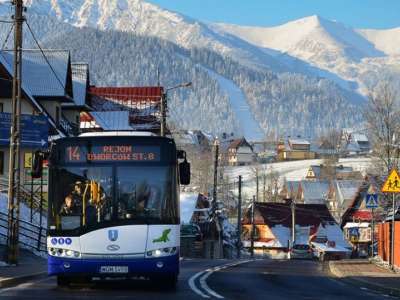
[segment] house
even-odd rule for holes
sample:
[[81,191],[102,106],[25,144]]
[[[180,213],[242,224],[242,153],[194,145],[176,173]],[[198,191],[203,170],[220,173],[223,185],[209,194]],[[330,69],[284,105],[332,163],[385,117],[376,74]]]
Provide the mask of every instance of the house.
[[343,214],[350,206],[361,189],[364,182],[363,180],[333,180],[331,183],[332,187],[332,191],[329,197],[328,202],[328,207],[336,221],[340,223]]
[[278,143],[277,150],[278,160],[294,160],[315,159],[315,152],[311,151],[311,144],[307,140],[299,138],[293,139],[289,138],[286,144],[281,139]]
[[330,185],[328,181],[313,181],[303,180],[300,182],[299,197],[298,202],[305,204],[315,204],[326,205],[327,200],[330,189]]
[[[358,252],[367,255],[371,244],[371,224],[373,217],[376,223],[382,220],[382,203],[380,203],[378,208],[374,209],[374,215],[371,209],[366,206],[366,196],[369,191],[371,185],[371,181],[368,181],[360,187],[356,195],[342,215],[341,222],[341,227],[344,228],[345,234],[349,241],[357,248]],[[378,186],[374,187],[375,192],[380,190]],[[379,197],[381,202],[383,197]]]
[[285,182],[284,182],[283,186],[280,192],[280,198],[285,199],[293,199],[297,202],[300,198],[301,188],[301,182],[299,181],[287,181]]
[[90,84],[89,72],[89,68],[88,64],[84,63],[72,63],[71,66],[73,91],[74,95],[73,99],[73,103],[62,103],[62,111],[65,117],[69,122],[66,124],[64,124],[64,127],[71,126],[69,130],[75,132],[77,136],[79,131],[80,119],[80,115],[91,110],[88,93],[88,91]]
[[[255,253],[268,256],[285,258],[288,250],[290,246],[292,226],[292,213],[290,203],[260,203],[256,202],[254,209],[255,239],[254,244]],[[347,252],[349,245],[345,239],[339,226],[332,217],[325,205],[317,204],[296,204],[295,209],[295,239],[297,244],[309,244],[313,242],[323,244],[327,243],[334,244],[334,248],[338,251]],[[242,224],[242,236],[243,246],[249,250],[251,243],[251,232],[252,228],[251,215],[251,207],[245,212]]]
[[[39,130],[39,140],[22,139],[20,161],[22,162],[21,175],[22,183],[28,184],[31,179],[29,174],[32,152],[47,146],[48,141],[55,138],[76,135],[78,126],[77,119],[68,119],[64,113],[63,106],[69,104],[77,110],[74,96],[71,60],[69,51],[57,50],[46,50],[42,52],[38,50],[22,50],[22,96],[21,107],[22,133],[28,129],[27,125]],[[4,80],[0,80],[0,116],[3,121],[0,125],[0,129],[4,132],[9,132],[10,121],[12,109],[13,52],[1,50],[0,55],[0,77]],[[6,168],[9,160],[9,137],[3,136],[0,140],[0,177],[4,180],[8,176]]]
[[342,153],[349,156],[356,155],[368,154],[371,150],[371,146],[368,138],[366,134],[359,130],[351,129],[344,129],[342,132]]
[[311,146],[311,151],[315,152],[316,156],[316,158],[323,159],[333,159],[336,161],[338,160],[339,156],[338,146],[333,144],[333,143],[325,139],[319,143],[313,143]]
[[161,115],[160,111],[162,98],[164,94],[164,87],[99,87],[91,86],[89,89],[89,99],[93,111],[81,115],[81,129],[85,131],[102,130],[121,130],[150,131],[159,134],[161,129]]
[[342,165],[336,166],[329,166],[321,164],[322,165],[311,165],[306,174],[306,179],[311,180],[330,180],[334,179],[341,180],[351,179],[358,180],[362,180],[363,177],[360,171],[354,171],[352,167],[346,167]]
[[253,149],[249,143],[248,143],[244,137],[243,138],[234,140],[230,143],[227,149],[227,156],[229,165],[234,166],[247,165],[251,164],[254,160],[254,156]]

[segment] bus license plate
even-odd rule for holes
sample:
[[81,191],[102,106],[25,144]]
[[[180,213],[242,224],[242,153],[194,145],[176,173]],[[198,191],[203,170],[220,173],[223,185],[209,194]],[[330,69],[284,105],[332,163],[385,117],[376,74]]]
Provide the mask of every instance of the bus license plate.
[[124,274],[128,273],[128,266],[101,266],[100,269],[100,273],[115,273]]

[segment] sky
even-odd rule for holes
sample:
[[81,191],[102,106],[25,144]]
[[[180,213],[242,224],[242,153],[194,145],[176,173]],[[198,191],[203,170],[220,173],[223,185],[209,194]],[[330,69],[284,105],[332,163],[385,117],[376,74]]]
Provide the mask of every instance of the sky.
[[242,25],[261,26],[273,26],[282,24],[289,21],[312,15],[318,15],[324,18],[338,21],[354,28],[370,28],[383,29],[396,27],[400,27],[400,0],[146,0],[167,9],[172,10],[202,21],[230,23]]

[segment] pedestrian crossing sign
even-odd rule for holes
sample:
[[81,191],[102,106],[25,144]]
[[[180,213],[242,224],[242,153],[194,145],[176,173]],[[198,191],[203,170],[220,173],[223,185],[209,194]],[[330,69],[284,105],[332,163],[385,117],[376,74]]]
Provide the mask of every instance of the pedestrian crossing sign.
[[366,207],[369,208],[377,208],[378,206],[378,195],[376,194],[367,194],[365,199]]
[[387,193],[400,193],[400,177],[396,169],[392,169],[392,170],[389,175],[384,184],[382,187],[382,192]]

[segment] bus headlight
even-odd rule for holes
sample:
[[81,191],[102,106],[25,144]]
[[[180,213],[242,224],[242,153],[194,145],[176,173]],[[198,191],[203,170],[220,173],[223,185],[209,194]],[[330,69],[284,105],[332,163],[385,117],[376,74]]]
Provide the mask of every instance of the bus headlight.
[[178,248],[176,247],[165,247],[167,248],[163,248],[149,251],[146,252],[146,257],[149,258],[155,258],[167,256],[174,255],[178,252]]
[[70,249],[52,248],[48,248],[48,253],[50,256],[67,257],[75,258],[79,258],[81,257],[81,253],[78,251],[70,250]]

